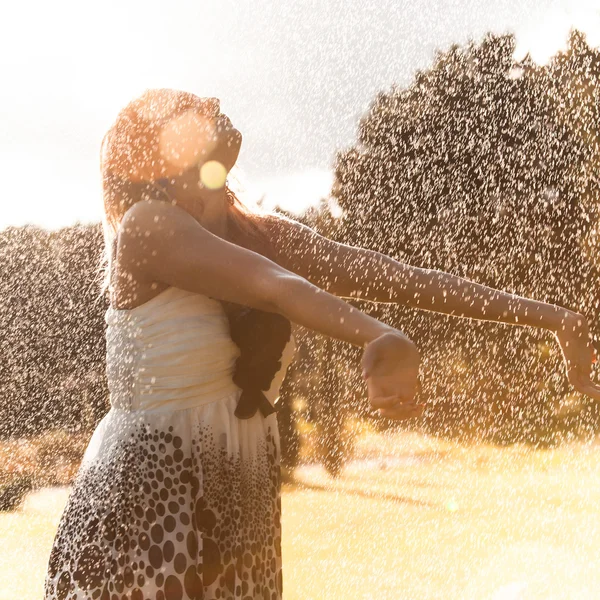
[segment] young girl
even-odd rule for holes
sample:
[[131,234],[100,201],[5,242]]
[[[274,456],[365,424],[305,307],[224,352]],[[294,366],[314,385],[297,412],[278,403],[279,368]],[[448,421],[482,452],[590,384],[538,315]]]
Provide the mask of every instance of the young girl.
[[586,319],[566,309],[510,295],[444,273],[410,267],[380,253],[333,242],[293,220],[244,205],[227,187],[226,176],[237,161],[242,136],[221,112],[218,100],[172,90],[151,90],[124,108],[104,139],[102,160],[110,306],[107,312],[107,370],[111,407],[91,438],[60,523],[50,557],[45,588],[45,599],[143,600],[222,599],[280,599],[282,595],[279,440],[273,404],[294,351],[290,321],[364,348],[362,363],[370,402],[385,418],[404,419],[421,415],[424,407],[414,403],[420,357],[413,343],[397,330],[352,307],[341,298],[359,297],[377,302],[395,302],[464,317],[545,328],[555,333],[563,351],[571,384],[597,399],[600,391],[590,380],[592,353]]

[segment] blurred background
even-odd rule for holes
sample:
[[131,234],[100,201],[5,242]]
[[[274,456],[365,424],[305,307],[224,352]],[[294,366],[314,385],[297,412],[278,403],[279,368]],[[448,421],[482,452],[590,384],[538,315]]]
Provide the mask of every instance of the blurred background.
[[[180,1],[13,3],[5,10],[0,56],[5,90],[0,97],[0,170],[4,184],[0,228],[0,503],[5,510],[17,508],[28,490],[69,485],[93,429],[109,408],[104,371],[106,299],[100,295],[101,217],[100,141],[121,107],[147,87],[175,87],[215,97],[245,137],[239,162],[243,192],[341,242],[372,248],[413,265],[444,270],[505,290],[560,304],[588,315],[594,335],[600,334],[599,238],[600,198],[600,9],[595,1],[502,0],[491,5],[485,0],[280,2]],[[361,350],[300,329],[297,355],[282,389],[280,424],[290,506],[310,510],[294,488],[309,464],[323,469],[312,488],[345,485],[362,459],[377,457],[396,499],[439,502],[445,515],[457,513],[461,470],[481,461],[502,473],[522,450],[522,471],[559,461],[553,484],[575,486],[583,507],[598,499],[596,460],[581,458],[573,448],[595,448],[600,425],[600,410],[568,386],[557,345],[549,332],[463,321],[386,304],[352,301],[357,307],[402,329],[416,341],[423,355],[421,398],[429,408],[420,422],[396,425],[372,417],[358,368]],[[390,485],[389,465],[418,480],[416,463],[394,462],[399,456],[419,454],[421,448],[439,466],[446,454],[458,477],[445,483],[453,494],[424,499],[403,480]],[[553,582],[554,596],[530,595],[527,581],[501,581],[495,592],[473,587],[468,595],[458,576],[456,598],[597,597]],[[462,527],[462,539],[472,553],[476,529]],[[443,597],[423,586],[403,597]],[[493,486],[478,488],[482,505],[493,501]],[[370,580],[380,597],[399,598]],[[546,567],[564,554],[543,554]],[[508,478],[505,492],[523,483]],[[473,470],[473,484],[483,476],[479,466]],[[529,500],[545,493],[534,485]],[[510,552],[506,569],[517,561]]]

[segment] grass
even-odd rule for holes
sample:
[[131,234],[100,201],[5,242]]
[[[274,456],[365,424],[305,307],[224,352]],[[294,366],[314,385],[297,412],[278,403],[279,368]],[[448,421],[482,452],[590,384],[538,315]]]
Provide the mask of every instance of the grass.
[[[307,464],[296,470],[296,483],[285,485],[283,496],[284,530],[284,599],[289,600],[311,599],[472,600],[594,599],[600,596],[600,445],[573,445],[535,452],[523,447],[463,446],[415,434],[377,435],[365,429],[357,440],[354,462],[347,466],[338,480],[332,480],[319,465]],[[32,493],[17,512],[0,514],[0,600],[39,600],[49,550],[68,487]]]

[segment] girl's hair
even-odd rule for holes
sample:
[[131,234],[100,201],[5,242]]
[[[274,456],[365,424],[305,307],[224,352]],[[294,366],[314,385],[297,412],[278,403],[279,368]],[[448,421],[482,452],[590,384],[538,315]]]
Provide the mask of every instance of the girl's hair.
[[[100,268],[102,276],[100,295],[106,295],[111,289],[110,277],[112,262],[116,254],[117,233],[119,224],[126,211],[138,201],[146,199],[162,199],[161,192],[150,184],[136,183],[124,181],[115,181],[111,178],[105,178],[103,182],[103,193],[105,210],[102,221],[104,245]],[[225,190],[227,198],[227,228],[229,241],[258,253],[276,262],[276,252],[271,235],[273,229],[267,229],[267,224],[274,224],[279,219],[285,219],[285,217],[273,210],[267,210],[255,202],[240,199],[239,194],[233,191],[228,183]],[[118,206],[118,211],[113,209]]]
[[[104,211],[103,221],[104,247],[100,268],[102,281],[100,295],[106,295],[111,289],[110,275],[113,260],[115,256],[118,226],[128,209],[141,199],[166,199],[163,190],[153,182],[165,173],[165,164],[158,164],[154,151],[161,124],[192,110],[200,112],[206,109],[206,101],[192,94],[171,90],[150,90],[123,109],[116,122],[103,139],[101,164]],[[273,211],[265,209],[255,202],[241,200],[238,194],[231,189],[229,178],[225,187],[227,201],[227,219],[228,241],[232,242],[261,254],[272,260],[276,259],[276,250],[267,225],[285,217]],[[148,114],[154,115],[160,112],[160,122],[146,118]],[[139,175],[146,170],[146,177]],[[148,96],[154,104],[149,105]]]

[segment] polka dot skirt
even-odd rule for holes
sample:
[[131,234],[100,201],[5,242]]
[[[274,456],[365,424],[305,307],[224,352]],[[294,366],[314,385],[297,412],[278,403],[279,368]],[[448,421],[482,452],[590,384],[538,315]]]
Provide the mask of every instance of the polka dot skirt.
[[281,599],[282,592],[279,447],[276,415],[264,417],[258,413],[246,421],[234,417],[237,393],[222,400],[194,408],[160,413],[111,409],[93,434],[59,525],[49,560],[45,589],[45,600],[120,600]]

